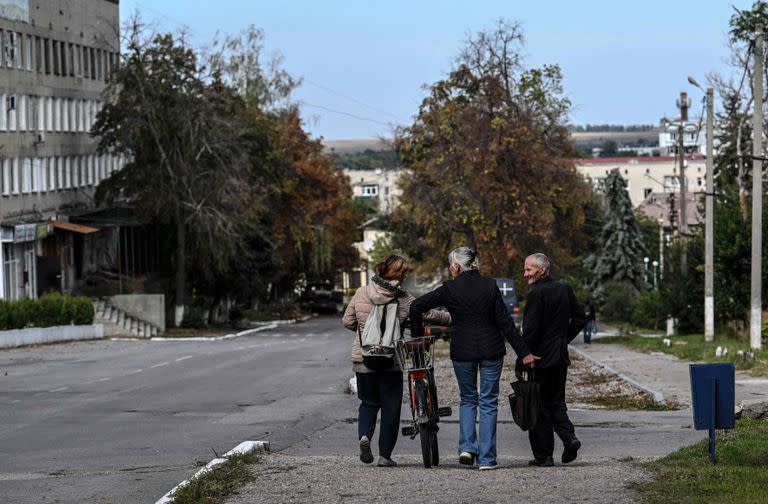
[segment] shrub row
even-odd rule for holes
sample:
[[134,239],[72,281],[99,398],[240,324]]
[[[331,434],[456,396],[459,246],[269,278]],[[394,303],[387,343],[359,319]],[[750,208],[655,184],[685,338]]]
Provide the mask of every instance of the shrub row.
[[14,301],[0,301],[0,330],[21,329],[29,326],[40,327],[47,327],[63,325],[89,325],[93,323],[94,315],[94,309],[90,300],[85,297],[76,297],[64,296],[58,293],[47,293],[37,300],[29,299]]

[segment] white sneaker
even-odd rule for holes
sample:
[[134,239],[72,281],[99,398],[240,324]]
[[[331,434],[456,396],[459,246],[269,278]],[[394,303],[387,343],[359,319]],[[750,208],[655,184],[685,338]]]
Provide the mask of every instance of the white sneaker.
[[490,465],[483,465],[479,466],[479,470],[482,471],[493,470],[498,469],[499,466],[497,462],[495,462]]
[[471,453],[467,452],[461,452],[459,456],[459,460],[460,464],[470,466],[474,465],[475,459],[475,455]]
[[367,464],[373,463],[374,458],[372,454],[370,446],[370,442],[367,436],[362,436],[359,442],[360,454],[359,456],[361,461]]

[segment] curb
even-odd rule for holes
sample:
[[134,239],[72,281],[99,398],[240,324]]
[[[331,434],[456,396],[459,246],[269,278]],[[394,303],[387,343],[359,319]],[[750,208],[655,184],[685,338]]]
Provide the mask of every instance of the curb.
[[293,324],[309,320],[312,316],[308,315],[297,319],[279,320],[263,322],[259,322],[257,327],[238,332],[216,337],[181,337],[177,338],[155,337],[147,339],[150,341],[160,341],[164,342],[173,341],[221,341],[245,336],[263,331],[275,329],[283,325]]
[[178,489],[186,485],[192,480],[209,472],[217,466],[225,462],[228,457],[238,454],[248,454],[257,451],[269,452],[269,441],[244,441],[229,451],[220,458],[213,459],[190,478],[181,482],[162,497],[155,502],[155,504],[168,504],[172,502],[172,494]]
[[625,381],[644,391],[652,396],[655,402],[662,404],[667,404],[663,394],[615,370],[606,364],[569,344],[568,349],[579,355],[583,358],[613,374],[617,375],[620,378]]

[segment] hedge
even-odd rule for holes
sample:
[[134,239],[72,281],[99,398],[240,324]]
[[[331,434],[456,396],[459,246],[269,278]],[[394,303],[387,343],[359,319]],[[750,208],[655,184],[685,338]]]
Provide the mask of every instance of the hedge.
[[15,301],[0,301],[0,330],[19,329],[31,326],[36,327],[47,327],[65,325],[89,325],[93,323],[94,315],[94,308],[89,298],[64,296],[58,293],[47,293],[37,300],[27,299]]

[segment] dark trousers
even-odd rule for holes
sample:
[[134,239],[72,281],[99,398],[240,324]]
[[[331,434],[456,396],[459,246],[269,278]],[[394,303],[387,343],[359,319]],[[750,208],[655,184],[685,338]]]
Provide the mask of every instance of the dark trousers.
[[361,401],[358,417],[358,439],[365,435],[371,440],[375,430],[378,413],[381,409],[381,431],[379,435],[379,455],[389,459],[399,436],[400,417],[402,402],[402,390],[403,376],[401,371],[388,372],[364,373],[356,373],[358,392],[358,397]]
[[542,403],[542,407],[536,424],[529,432],[529,439],[534,457],[540,459],[553,455],[554,447],[554,432],[565,444],[575,436],[574,427],[567,414],[567,409],[565,401],[565,386],[567,375],[567,366],[549,368],[535,368],[534,381],[541,385],[540,391]]

